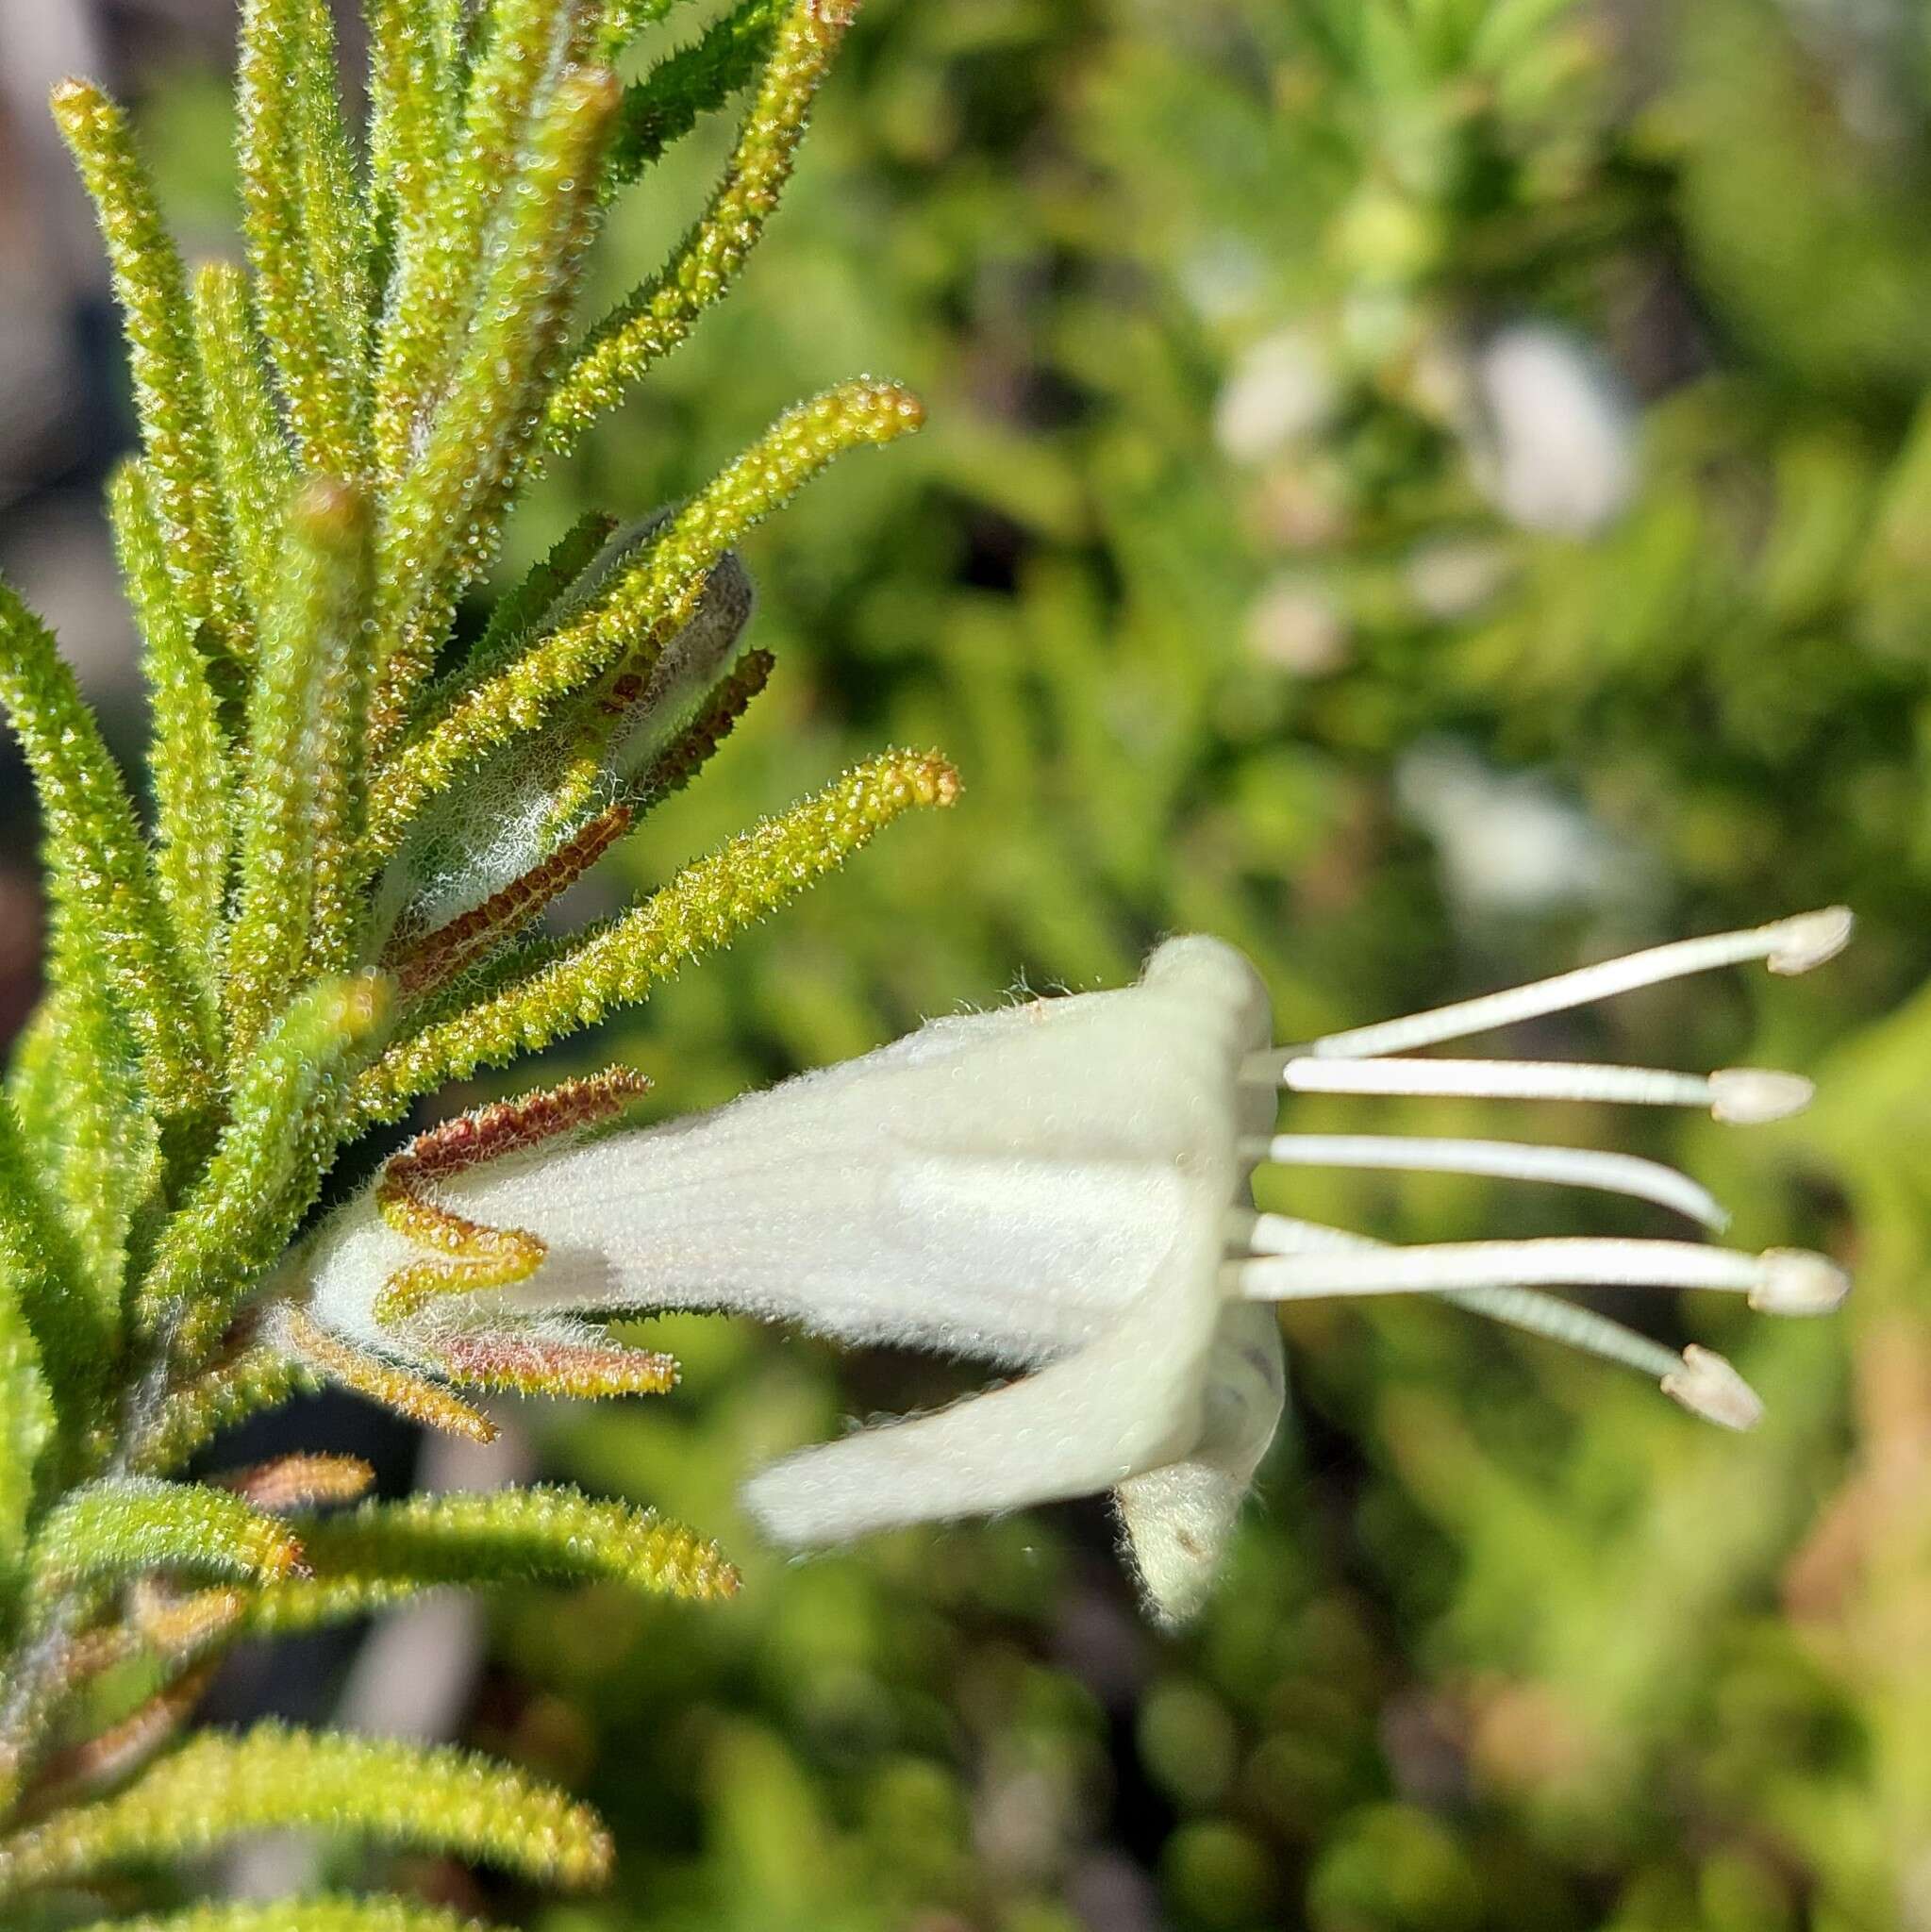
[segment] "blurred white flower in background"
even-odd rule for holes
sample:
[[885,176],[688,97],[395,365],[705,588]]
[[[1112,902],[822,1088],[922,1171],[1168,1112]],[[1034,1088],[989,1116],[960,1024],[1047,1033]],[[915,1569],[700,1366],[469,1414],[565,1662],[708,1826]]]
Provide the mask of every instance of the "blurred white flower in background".
[[1580,538],[1600,532],[1625,508],[1637,487],[1636,413],[1632,399],[1607,362],[1577,335],[1546,323],[1522,323],[1500,328],[1476,345],[1470,363],[1468,443],[1476,484],[1508,521],[1528,531]]
[[1651,871],[1638,852],[1615,839],[1577,802],[1537,775],[1496,771],[1461,744],[1428,739],[1400,755],[1395,771],[1396,797],[1406,814],[1430,836],[1438,850],[1447,892],[1459,910],[1475,916],[1536,914],[1569,906],[1630,905],[1645,896]]
[[1351,643],[1349,623],[1336,599],[1323,585],[1298,574],[1283,574],[1271,580],[1249,607],[1245,621],[1246,643],[1255,658],[1298,676],[1321,676],[1337,671],[1348,660]]
[[1339,395],[1326,356],[1308,332],[1290,328],[1269,336],[1249,347],[1235,363],[1216,400],[1213,421],[1215,440],[1224,455],[1240,463],[1259,463],[1276,455],[1291,443],[1314,433],[1329,419]]

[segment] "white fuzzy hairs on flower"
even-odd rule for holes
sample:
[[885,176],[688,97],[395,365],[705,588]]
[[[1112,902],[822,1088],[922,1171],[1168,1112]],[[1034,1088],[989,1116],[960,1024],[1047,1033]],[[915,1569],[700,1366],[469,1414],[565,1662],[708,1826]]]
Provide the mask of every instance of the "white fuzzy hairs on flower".
[[320,1327],[370,1357],[432,1375],[451,1335],[577,1332],[589,1318],[677,1308],[737,1312],[861,1344],[890,1343],[991,1362],[1013,1379],[936,1411],[803,1450],[752,1477],[744,1496],[755,1521],[782,1545],[820,1547],[880,1529],[1111,1491],[1152,1610],[1174,1622],[1199,1608],[1285,1402],[1276,1301],[1310,1296],[1426,1292],[1642,1371],[1689,1409],[1736,1428],[1757,1419],[1757,1399],[1724,1359],[1694,1345],[1679,1352],[1546,1290],[1612,1284],[1736,1289],[1767,1313],[1821,1313],[1841,1300],[1846,1279],[1824,1257],[1783,1249],[1754,1256],[1690,1241],[1570,1239],[1395,1247],[1253,1208],[1250,1177],[1258,1163],[1430,1169],[1603,1190],[1643,1199],[1713,1228],[1722,1211],[1689,1175],[1631,1156],[1504,1141],[1273,1133],[1280,1091],[1564,1097],[1699,1106],[1730,1122],[1771,1119],[1804,1104],[1807,1083],[1758,1069],[1693,1075],[1641,1069],[1411,1057],[1415,1051],[1687,973],[1755,959],[1790,974],[1822,963],[1848,939],[1850,915],[1835,908],[1748,931],[1675,943],[1531,986],[1288,1048],[1273,1045],[1266,991],[1243,955],[1211,937],[1178,938],[1157,948],[1137,985],[934,1021],[890,1046],[689,1119],[483,1160],[437,1179],[437,1208],[471,1225],[530,1231],[544,1258],[519,1280],[381,1313],[382,1290],[423,1253],[364,1196],[325,1226],[306,1259],[308,1313]]

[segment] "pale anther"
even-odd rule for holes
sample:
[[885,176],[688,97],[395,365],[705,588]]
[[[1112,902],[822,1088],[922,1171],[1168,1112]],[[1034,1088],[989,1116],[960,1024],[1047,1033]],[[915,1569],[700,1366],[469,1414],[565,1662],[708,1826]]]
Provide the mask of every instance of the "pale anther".
[[1738,1431],[1752,1429],[1763,1419],[1763,1402],[1723,1356],[1693,1342],[1685,1346],[1682,1368],[1661,1379],[1662,1391],[1700,1418]]
[[1828,1314],[1839,1307],[1850,1291],[1850,1277],[1842,1269],[1823,1256],[1806,1250],[1772,1249],[1763,1254],[1764,1279],[1749,1295],[1751,1307],[1764,1313],[1805,1316]]
[[1708,1076],[1711,1110],[1716,1121],[1738,1124],[1761,1124],[1784,1119],[1803,1110],[1814,1096],[1813,1083],[1800,1075],[1779,1071],[1749,1068],[1722,1069]]
[[1850,941],[1856,922],[1849,907],[1836,906],[1783,922],[1784,936],[1776,950],[1769,955],[1767,963],[1771,972],[1787,975],[1803,974],[1837,956]]

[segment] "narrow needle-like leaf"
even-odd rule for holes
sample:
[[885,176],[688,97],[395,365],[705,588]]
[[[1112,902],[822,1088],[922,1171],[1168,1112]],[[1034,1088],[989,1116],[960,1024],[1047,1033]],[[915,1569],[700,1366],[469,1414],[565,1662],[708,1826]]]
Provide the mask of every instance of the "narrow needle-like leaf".
[[610,1580],[651,1592],[702,1600],[732,1595],[738,1588],[738,1575],[711,1542],[651,1512],[555,1488],[410,1498],[401,1503],[375,1503],[302,1526],[303,1547],[312,1576],[290,1579],[253,1596],[243,1621],[252,1631],[288,1631],[343,1620],[439,1587],[490,1588],[522,1581],[558,1584]]
[[229,263],[204,264],[195,274],[192,291],[196,336],[206,377],[214,447],[239,567],[257,625],[272,602],[280,567],[286,508],[294,485],[292,459],[273,394],[266,353],[244,275]]
[[109,487],[109,515],[124,575],[143,641],[143,669],[154,710],[151,764],[157,811],[156,878],[180,947],[210,1005],[219,993],[218,948],[234,838],[228,743],[211,668],[166,567],[164,535],[155,515],[145,469],[129,462],[116,472]]
[[607,69],[573,70],[538,104],[522,165],[502,197],[486,244],[474,317],[421,452],[391,492],[382,530],[379,568],[383,659],[374,716],[378,748],[400,732],[409,696],[426,674],[462,588],[489,559],[512,482],[538,425],[542,388],[565,326],[591,232],[600,152],[619,99],[618,83]]
[[398,1898],[320,1897],[251,1904],[208,1905],[163,1916],[103,1922],[82,1928],[80,1932],[488,1932],[481,1924],[450,1910]]
[[652,365],[686,339],[700,313],[718,298],[755,245],[783,190],[807,124],[812,101],[843,36],[853,9],[829,0],[791,0],[732,155],[708,207],[661,272],[591,333],[548,404],[550,448],[564,451]]
[[301,1564],[301,1545],[285,1522],[252,1507],[239,1496],[200,1484],[125,1476],[92,1483],[72,1492],[48,1517],[35,1540],[32,1554],[37,1584],[48,1594],[79,1582],[159,1569],[183,1569],[221,1580],[268,1582],[288,1574]]
[[293,1826],[318,1826],[342,1838],[410,1846],[493,1863],[535,1880],[577,1887],[599,1881],[609,1868],[609,1843],[595,1816],[549,1787],[472,1755],[370,1739],[292,1732],[269,1724],[239,1737],[207,1733],[153,1767],[125,1790],[101,1803],[68,1810],[0,1843],[0,1893],[71,1882],[127,1862],[193,1856],[250,1833]]
[[814,796],[688,868],[637,908],[565,943],[531,948],[528,969],[509,986],[394,1044],[357,1083],[356,1108],[364,1123],[395,1118],[417,1096],[455,1077],[549,1044],[621,1006],[636,1002],[694,957],[715,950],[843,861],[886,825],[913,807],[950,804],[958,791],[956,773],[931,754],[891,753],[860,765]]
[[367,974],[350,980],[323,981],[297,1002],[243,1062],[235,1076],[229,1123],[199,1179],[161,1237],[142,1294],[142,1322],[153,1332],[179,1331],[184,1346],[211,1344],[256,1273],[273,1260],[313,1199],[334,1147],[355,1057],[378,1029],[387,1005],[383,980]]
[[624,658],[639,672],[689,618],[704,588],[706,575],[750,526],[787,500],[841,452],[865,443],[883,444],[921,425],[924,409],[908,391],[893,384],[855,380],[792,408],[675,515],[590,604],[497,674],[461,694],[388,762],[375,782],[369,833],[377,852],[391,851],[424,803],[490,751],[541,724],[553,706]]
[[125,319],[135,394],[148,459],[156,482],[156,508],[166,534],[169,560],[191,623],[212,622],[232,648],[245,653],[252,625],[230,556],[232,540],[219,486],[213,441],[180,257],[162,222],[145,169],[134,150],[124,111],[91,82],[71,79],[54,91],[52,108],[98,212]]
[[38,1459],[54,1432],[56,1415],[29,1311],[36,1307],[45,1324],[60,1301],[60,1266],[50,1249],[48,1215],[8,1104],[0,1100],[0,1624],[4,1623],[17,1584]]
[[384,479],[393,484],[412,460],[457,365],[475,308],[478,275],[494,205],[517,175],[517,163],[535,108],[573,63],[583,61],[591,51],[595,8],[586,0],[503,0],[491,16],[491,35],[461,103],[458,138],[446,154],[418,220],[399,229],[397,261],[382,323],[375,391],[375,442]]
[[357,344],[341,341],[342,296],[327,283],[337,266],[335,242],[315,233],[315,222],[331,226],[337,218],[306,148],[327,125],[314,96],[318,87],[334,88],[333,60],[317,45],[318,15],[315,0],[244,0],[237,74],[239,118],[237,147],[246,236],[265,337],[279,375],[297,447],[306,468],[347,479],[362,474],[365,452],[364,365]]
[[250,708],[250,764],[235,916],[229,939],[229,1024],[233,1051],[250,1047],[293,991],[312,958],[322,970],[345,962],[357,918],[364,722],[373,641],[365,623],[369,588],[369,523],[358,492],[340,484],[316,480],[306,487],[291,509],[283,583],[264,628]]
[[730,96],[751,83],[771,51],[788,0],[741,0],[713,23],[696,42],[676,52],[626,90],[606,172],[608,187],[630,183],[695,125],[700,115],[720,108]]
[[147,851],[122,777],[52,637],[5,583],[0,581],[0,699],[22,743],[39,792],[58,939],[62,926],[85,926],[113,973],[113,990],[143,1057],[154,1104],[163,1112],[189,1112],[206,1093],[205,1056],[212,1036],[211,1017],[185,973],[149,867]]

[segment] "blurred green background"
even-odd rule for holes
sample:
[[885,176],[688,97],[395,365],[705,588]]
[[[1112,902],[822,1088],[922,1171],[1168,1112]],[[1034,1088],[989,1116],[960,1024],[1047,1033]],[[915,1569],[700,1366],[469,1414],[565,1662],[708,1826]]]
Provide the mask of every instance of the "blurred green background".
[[[549,1474],[658,1505],[725,1539],[749,1587],[723,1611],[537,1595],[418,1635],[457,1675],[444,1718],[465,1737],[579,1783],[612,1818],[624,1860],[608,1897],[558,1905],[420,1869],[414,1883],[548,1932],[1235,1932],[1275,1925],[1326,1932],[1847,1932],[1931,1926],[1931,41],[1908,0],[868,0],[782,214],[730,302],[527,510],[508,572],[587,506],[634,513],[685,491],[795,395],[862,368],[912,381],[932,413],[916,442],[847,462],[748,546],[774,683],[697,786],[657,813],[591,897],[641,886],[885,740],[942,744],[967,781],[958,808],[900,828],[806,902],[574,1057],[632,1058],[683,1111],[1012,990],[1120,984],[1159,933],[1208,928],[1246,947],[1271,980],[1281,1038],[1375,1018],[1636,945],[1848,899],[1863,922],[1855,950],[1813,979],[1695,981],[1537,1027],[1536,1052],[1700,1067],[1752,1060],[1817,1075],[1810,1114],[1756,1133],[1565,1108],[1504,1120],[1474,1107],[1295,1105],[1293,1123],[1522,1132],[1678,1158],[1736,1208],[1735,1241],[1822,1244],[1856,1268],[1857,1295],[1834,1322],[1774,1326],[1706,1295],[1637,1318],[1730,1353],[1772,1405],[1749,1439],[1701,1428],[1640,1382],[1419,1303],[1296,1309],[1287,1321],[1293,1406],[1214,1606],[1177,1641],[1142,1626],[1097,1505],[891,1538],[793,1567],[758,1553],[731,1499],[754,1462],[868,1411],[916,1407],[964,1384],[947,1369],[703,1321],[663,1324],[688,1372],[664,1402],[520,1412],[527,1453]],[[36,93],[68,66],[91,64],[131,93],[192,250],[227,245],[223,0],[39,9],[8,0],[0,264],[0,556],[56,618],[131,745],[140,719],[92,492],[126,425],[84,216],[34,120]],[[1441,1177],[1300,1175],[1268,1203],[1401,1240],[1650,1227],[1646,1216]],[[730,131],[705,127],[620,211],[604,275],[614,295],[652,267],[695,207]],[[0,1027],[31,993],[31,887],[0,871]],[[286,1653],[229,1697],[327,1701],[342,1658]],[[11,867],[26,840],[23,782],[5,767]]]

